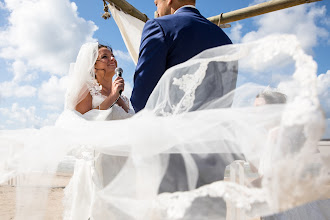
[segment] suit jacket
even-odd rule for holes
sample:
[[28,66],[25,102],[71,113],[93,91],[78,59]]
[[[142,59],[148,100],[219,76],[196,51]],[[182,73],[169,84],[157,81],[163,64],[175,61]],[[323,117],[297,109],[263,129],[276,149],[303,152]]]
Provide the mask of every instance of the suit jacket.
[[131,102],[136,113],[144,108],[147,101],[151,93],[166,70],[173,66],[184,62],[203,51],[210,48],[232,43],[231,41],[221,28],[212,23],[202,16],[197,9],[189,7],[184,7],[177,10],[175,14],[165,16],[147,21],[143,29],[140,48],[139,57],[134,77],[134,87],[132,93]]

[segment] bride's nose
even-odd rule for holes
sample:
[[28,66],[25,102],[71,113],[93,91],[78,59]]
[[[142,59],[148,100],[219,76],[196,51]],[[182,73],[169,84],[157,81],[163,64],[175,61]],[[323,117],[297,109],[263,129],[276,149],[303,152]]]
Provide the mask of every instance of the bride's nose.
[[115,57],[113,56],[110,57],[110,62],[116,63],[115,64],[117,68],[117,61]]

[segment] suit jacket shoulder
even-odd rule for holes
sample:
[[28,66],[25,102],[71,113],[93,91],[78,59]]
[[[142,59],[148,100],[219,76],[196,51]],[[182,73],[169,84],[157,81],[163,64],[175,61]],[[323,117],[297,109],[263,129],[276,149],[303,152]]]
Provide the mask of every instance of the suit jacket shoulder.
[[232,44],[227,35],[217,26],[212,23],[202,16],[197,9],[191,8],[181,8],[177,13],[150,20],[145,24],[142,35],[139,54],[139,58],[134,77],[134,87],[132,92],[131,101],[136,112],[143,109],[151,93],[166,70],[173,66],[186,61],[194,56],[207,49],[227,44]]

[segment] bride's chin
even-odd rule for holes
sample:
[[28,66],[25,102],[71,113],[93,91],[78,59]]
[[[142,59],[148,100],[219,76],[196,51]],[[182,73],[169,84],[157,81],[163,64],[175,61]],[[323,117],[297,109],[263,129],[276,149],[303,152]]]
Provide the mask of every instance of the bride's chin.
[[115,71],[116,67],[114,66],[115,67],[109,66],[107,66],[105,70],[107,75],[110,75],[115,73]]

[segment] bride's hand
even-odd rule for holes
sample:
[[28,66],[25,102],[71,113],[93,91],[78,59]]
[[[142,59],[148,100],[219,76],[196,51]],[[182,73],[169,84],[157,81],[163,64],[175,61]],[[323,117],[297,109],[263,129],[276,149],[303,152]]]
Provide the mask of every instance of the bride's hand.
[[[125,87],[124,80],[123,78],[118,76],[114,81],[113,83],[112,92],[117,96],[121,95],[120,94],[120,91],[124,91],[124,85]],[[127,112],[129,111],[129,105],[128,107],[124,100],[121,99],[123,98],[119,98],[117,101],[117,104],[120,106]]]
[[115,77],[117,78],[113,81],[111,93],[117,97],[120,95],[120,91],[124,91],[124,85],[125,87],[124,79],[121,77]]

